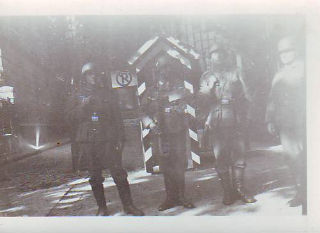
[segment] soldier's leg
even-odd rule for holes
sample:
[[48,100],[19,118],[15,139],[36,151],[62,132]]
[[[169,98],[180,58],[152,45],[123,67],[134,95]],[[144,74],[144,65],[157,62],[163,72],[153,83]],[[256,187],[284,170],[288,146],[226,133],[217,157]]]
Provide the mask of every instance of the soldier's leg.
[[161,144],[160,167],[163,174],[166,193],[166,199],[158,208],[159,211],[161,211],[174,207],[178,205],[178,187],[176,181],[176,168],[175,166],[177,162],[177,158],[175,155],[175,149],[176,151],[175,142],[172,140],[175,140],[175,135],[169,134],[167,135],[162,137]]
[[246,164],[245,158],[246,154],[245,155],[246,150],[245,139],[235,137],[233,141],[233,146],[231,155],[232,163],[232,178],[233,186],[235,193],[235,198],[241,199],[243,202],[248,203],[252,203],[257,202],[255,198],[247,194],[247,191],[245,190],[244,183],[244,175]]
[[179,134],[178,134],[172,142],[174,142],[174,145],[175,151],[174,155],[176,156],[176,160],[174,164],[174,170],[175,174],[174,178],[177,189],[178,195],[178,203],[186,208],[194,208],[194,205],[189,201],[185,198],[185,170],[187,166],[186,149],[186,134],[187,133],[183,132]]
[[177,189],[175,177],[176,174],[174,170],[175,168],[172,164],[176,162],[175,161],[169,158],[167,158],[161,157],[160,161],[161,165],[161,170],[163,174],[166,192],[167,198],[168,200],[175,201],[177,200]]
[[229,167],[230,169],[230,153],[229,148],[225,145],[224,141],[216,137],[213,146],[214,154],[216,158],[215,167],[218,175],[220,179],[224,194],[223,199],[223,204],[228,205],[230,205],[234,203],[232,185]]
[[121,200],[123,207],[124,210],[126,214],[137,216],[143,216],[144,214],[142,211],[134,206],[132,198],[131,193],[130,187],[127,178],[128,175],[126,170],[122,167],[122,151],[117,151],[112,143],[107,143],[105,146],[108,159],[108,163],[111,174],[112,177],[115,183],[118,190],[119,196]]
[[86,153],[86,156],[90,157],[89,158],[89,175],[90,177],[89,182],[91,186],[94,196],[98,206],[98,210],[96,215],[101,216],[107,216],[108,214],[104,192],[103,183],[104,179],[102,176],[102,171],[101,162],[98,156],[97,155],[97,151],[102,148],[95,148],[98,146],[92,143],[88,143],[86,144],[82,144],[80,149]]
[[286,156],[287,165],[289,168],[290,173],[294,181],[295,186],[297,191],[296,195],[293,199],[289,201],[289,206],[293,207],[301,205],[304,198],[302,194],[305,187],[300,185],[305,183],[302,180],[302,174],[306,172],[303,169],[305,162],[303,152],[303,142],[301,138],[296,135],[294,130],[286,129],[280,130],[280,138],[283,149],[284,156]]

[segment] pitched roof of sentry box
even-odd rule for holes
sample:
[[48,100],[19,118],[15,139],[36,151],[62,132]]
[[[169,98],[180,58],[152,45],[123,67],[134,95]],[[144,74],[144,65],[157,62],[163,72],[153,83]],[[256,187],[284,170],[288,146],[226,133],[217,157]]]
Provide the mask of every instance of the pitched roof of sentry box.
[[173,37],[169,36],[157,36],[144,43],[128,61],[129,64],[136,67],[136,72],[140,72],[147,63],[148,61],[152,59],[156,56],[161,52],[166,52],[170,56],[177,59],[184,65],[188,68],[192,69],[193,60],[197,60],[200,58],[200,54],[196,52],[193,48],[183,43],[177,39]]

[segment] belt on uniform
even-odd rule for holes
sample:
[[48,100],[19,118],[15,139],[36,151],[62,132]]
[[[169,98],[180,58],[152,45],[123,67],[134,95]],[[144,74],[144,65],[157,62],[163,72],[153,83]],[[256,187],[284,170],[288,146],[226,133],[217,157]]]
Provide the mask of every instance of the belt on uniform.
[[164,108],[164,112],[166,113],[175,112],[184,112],[184,110],[183,110],[177,106],[171,106],[173,107],[168,107]]
[[232,103],[232,100],[230,99],[221,99],[220,101],[221,105],[228,105]]

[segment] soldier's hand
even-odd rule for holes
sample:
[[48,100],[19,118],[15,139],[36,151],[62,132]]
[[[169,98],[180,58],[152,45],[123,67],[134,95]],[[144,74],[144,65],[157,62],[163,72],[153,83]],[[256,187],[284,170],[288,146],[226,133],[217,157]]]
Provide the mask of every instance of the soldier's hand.
[[206,131],[211,129],[211,125],[209,120],[208,119],[205,123],[205,129]]
[[238,67],[237,70],[237,76],[240,81],[244,83],[244,80],[243,75],[241,70],[242,69]]
[[152,122],[149,124],[149,128],[152,130],[155,129],[156,125],[154,122]]
[[179,104],[178,107],[180,113],[186,113],[187,108],[187,104],[182,102],[182,103]]
[[267,125],[267,129],[268,131],[271,135],[275,135],[276,133],[275,125],[273,123],[269,122]]
[[161,133],[160,132],[159,128],[156,124],[152,122],[149,126],[149,127],[152,132],[152,133],[157,134]]

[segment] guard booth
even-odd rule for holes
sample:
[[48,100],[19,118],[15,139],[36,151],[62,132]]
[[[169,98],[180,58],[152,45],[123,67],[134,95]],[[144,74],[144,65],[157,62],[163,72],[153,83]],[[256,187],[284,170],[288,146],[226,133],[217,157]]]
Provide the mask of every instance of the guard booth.
[[[156,36],[143,44],[128,61],[132,71],[135,72],[137,79],[137,91],[138,103],[139,105],[144,95],[151,87],[155,81],[154,68],[155,61],[158,56],[164,53],[178,60],[182,64],[180,72],[183,72],[183,76],[184,88],[189,91],[192,95],[195,95],[198,89],[199,81],[201,75],[200,62],[200,55],[193,48],[170,36]],[[190,101],[185,109],[188,119],[188,126],[187,143],[186,147],[187,151],[188,169],[198,167],[204,162],[199,152],[198,121],[197,121],[195,101]],[[150,123],[150,117],[141,115],[140,128],[141,145],[144,158],[144,164],[147,172],[152,173],[159,172],[159,141],[154,140],[147,125]]]

